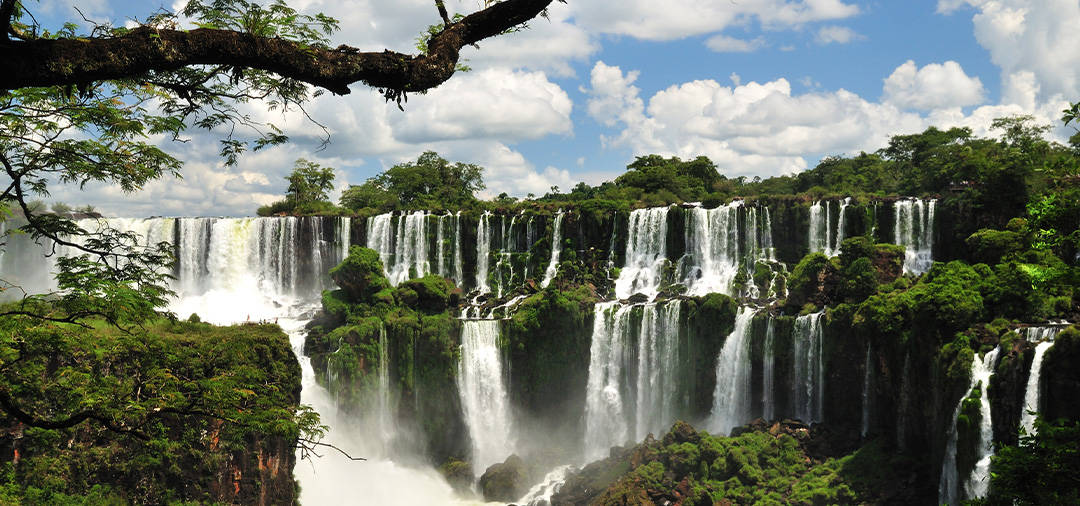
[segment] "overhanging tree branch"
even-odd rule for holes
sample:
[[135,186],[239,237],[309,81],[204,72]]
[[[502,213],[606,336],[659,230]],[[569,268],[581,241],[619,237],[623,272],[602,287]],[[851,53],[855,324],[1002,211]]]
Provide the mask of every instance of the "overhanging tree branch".
[[0,45],[0,61],[4,62],[8,72],[0,73],[0,90],[75,84],[137,77],[148,72],[174,70],[193,65],[227,65],[265,70],[344,95],[350,92],[349,85],[358,82],[387,91],[387,98],[400,97],[402,93],[423,91],[436,87],[451,77],[455,71],[461,47],[498,35],[539,15],[549,6],[552,0],[506,0],[467,16],[429,39],[427,55],[410,55],[391,51],[365,52],[346,46],[334,49],[316,48],[277,38],[262,37],[234,31],[203,28],[187,31],[141,27],[117,37],[107,38],[12,41]]

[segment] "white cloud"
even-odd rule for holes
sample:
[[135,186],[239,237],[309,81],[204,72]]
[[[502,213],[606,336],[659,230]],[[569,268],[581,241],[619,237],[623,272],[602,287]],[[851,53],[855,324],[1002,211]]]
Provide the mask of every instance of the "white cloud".
[[1080,23],[1080,4],[1073,0],[1047,0],[1036,2],[1025,0],[943,0],[938,2],[938,12],[950,13],[965,5],[974,9],[973,21],[976,39],[990,54],[992,62],[1000,68],[1003,83],[1013,76],[1027,72],[1034,77],[1040,102],[1080,98],[1080,53],[1075,48],[1080,47],[1080,32],[1076,28]]
[[963,107],[982,103],[986,93],[981,81],[978,77],[969,77],[959,64],[953,61],[947,61],[943,64],[930,63],[918,69],[914,61],[909,60],[895,69],[891,75],[884,80],[884,101],[900,108],[926,110],[953,107]]
[[613,126],[619,121],[630,124],[640,116],[644,106],[642,101],[638,95],[640,90],[632,84],[640,76],[638,71],[630,71],[624,75],[619,67],[609,66],[602,61],[598,61],[594,66],[591,73],[591,86],[587,91],[590,96],[587,105],[587,110],[590,116],[608,126]]
[[[900,75],[910,74],[910,79],[890,78],[898,83],[891,100],[874,103],[844,89],[793,95],[790,82],[782,78],[763,83],[752,82],[728,87],[712,80],[701,80],[674,85],[643,101],[637,88],[631,85],[638,75],[599,62],[593,70],[593,87],[590,91],[589,113],[604,124],[619,125],[617,135],[603,138],[608,145],[628,147],[634,155],[653,153],[688,158],[705,154],[729,174],[765,177],[807,169],[809,163],[825,155],[839,155],[878,150],[894,135],[916,133],[933,125],[943,128],[962,126],[971,127],[977,135],[992,135],[988,128],[993,118],[1032,113],[1039,122],[1051,123],[1061,103],[1036,103],[1030,81],[1022,75],[1015,77],[1014,94],[1033,107],[1011,104],[982,106],[965,115],[960,105],[975,105],[972,86],[964,93],[951,92],[948,100],[923,98],[909,93],[927,84],[938,71],[950,76],[960,75],[941,65],[916,69],[913,63],[902,65]],[[913,103],[928,110],[922,114],[906,110]],[[921,72],[928,79],[918,79]]]
[[455,139],[497,138],[506,141],[536,139],[552,134],[569,134],[573,130],[570,116],[573,101],[558,85],[550,82],[542,72],[516,72],[505,69],[490,69],[456,77],[425,95],[414,97],[406,114],[394,115],[391,121],[397,139],[409,143],[421,143]]
[[729,37],[721,34],[718,34],[708,39],[705,43],[708,48],[713,51],[722,53],[727,52],[743,53],[756,51],[766,45],[765,40],[760,37],[750,40],[746,40]]
[[822,45],[826,45],[834,43],[839,44],[846,44],[850,42],[865,38],[848,27],[830,25],[819,28],[815,38],[817,42]]

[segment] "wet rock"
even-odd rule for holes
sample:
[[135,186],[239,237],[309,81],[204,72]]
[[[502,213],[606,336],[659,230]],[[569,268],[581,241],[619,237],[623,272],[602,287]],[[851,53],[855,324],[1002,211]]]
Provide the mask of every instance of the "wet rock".
[[527,492],[530,486],[527,468],[523,460],[518,455],[511,455],[504,462],[490,466],[481,477],[479,483],[485,501],[491,501],[510,502],[521,497]]

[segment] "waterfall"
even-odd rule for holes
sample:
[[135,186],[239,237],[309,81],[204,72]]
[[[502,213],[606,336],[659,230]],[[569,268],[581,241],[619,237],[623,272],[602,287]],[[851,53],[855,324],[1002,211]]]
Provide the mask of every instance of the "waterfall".
[[715,433],[728,434],[735,427],[746,422],[750,416],[750,398],[751,394],[750,379],[750,326],[758,309],[745,306],[739,308],[732,333],[727,336],[717,359],[716,372],[716,384],[709,425]]
[[852,198],[848,197],[842,200],[840,205],[833,245],[826,253],[830,257],[839,255],[841,251],[841,245],[845,237],[845,221],[846,210],[850,203]]
[[641,440],[651,433],[663,433],[675,419],[675,396],[679,369],[678,358],[678,342],[680,323],[681,301],[675,300],[663,306],[658,312],[657,304],[647,304],[642,307],[642,317],[638,334],[638,354],[636,396],[636,442]]
[[541,284],[541,288],[547,288],[556,275],[562,246],[562,224],[564,216],[564,212],[560,209],[556,215],[552,239],[552,252],[550,261],[545,272],[544,278]]
[[872,375],[873,371],[872,352],[872,344],[868,342],[864,366],[864,378],[862,396],[861,436],[864,440],[869,433],[871,418],[870,394],[872,387]]
[[636,293],[643,293],[653,300],[658,293],[661,284],[663,267],[666,260],[666,244],[668,207],[640,209],[631,212],[628,227],[628,236],[624,266],[616,280],[615,289],[617,297],[624,299]]
[[393,418],[390,395],[389,364],[387,334],[385,326],[380,321],[379,338],[379,356],[377,386],[377,407],[378,411],[377,418],[380,435],[385,450],[389,449],[394,429]]
[[[624,444],[632,439],[643,439],[648,433],[661,433],[674,421],[677,409],[676,400],[679,348],[678,341],[680,324],[681,300],[662,304],[622,305],[616,302],[598,303],[595,308],[586,397],[586,459],[591,460],[604,457],[611,446]],[[632,325],[636,310],[640,308],[641,319],[637,326]],[[633,349],[637,344],[636,363]]]
[[822,352],[823,330],[820,325],[820,320],[824,312],[797,317],[793,332],[794,350],[794,368],[793,381],[795,418],[799,419],[808,424],[823,421],[824,376]]
[[448,212],[447,214],[441,215],[437,218],[436,247],[437,247],[436,258],[437,256],[436,270],[437,274],[442,277],[449,277],[448,266],[446,265],[445,250],[445,227],[444,222],[446,218],[450,216]]
[[763,400],[763,418],[767,421],[772,421],[776,415],[774,382],[775,384],[775,321],[770,314],[767,320],[764,348],[763,371],[763,386],[762,390]]
[[1052,341],[1061,328],[1058,327],[1026,327],[1023,334],[1027,341],[1033,343],[1037,343],[1045,341]]
[[548,473],[541,482],[535,485],[520,499],[514,502],[523,506],[549,506],[553,495],[558,492],[564,483],[568,474],[574,470],[570,465],[564,465],[556,468]]
[[914,199],[896,201],[894,206],[895,214],[894,243],[905,247],[905,257],[903,269],[905,273],[921,274],[929,270],[933,263],[932,254],[934,218],[935,214],[936,200],[932,199],[926,201]]
[[823,206],[821,201],[815,201],[810,210],[809,241],[809,252],[821,252],[830,257],[839,255],[841,244],[845,237],[845,219],[846,209],[850,205],[851,197],[842,199],[839,209],[835,229],[830,214],[832,202],[826,201]]
[[477,230],[477,255],[476,288],[481,295],[492,292],[488,281],[488,274],[490,259],[490,247],[491,243],[490,226],[490,221],[491,213],[485,210],[479,219]]
[[627,343],[624,342],[629,313],[632,306],[622,306],[616,302],[596,303],[591,345],[586,397],[586,421],[585,456],[587,461],[606,457],[609,447],[626,443],[629,439],[629,429],[623,399],[623,369]]
[[[252,319],[268,319],[281,312],[268,309],[274,304],[291,305],[302,299],[315,296],[330,284],[326,271],[341,261],[347,253],[349,220],[345,218],[293,217],[266,217],[262,218],[159,218],[137,219],[122,218],[77,220],[78,226],[89,232],[97,232],[106,228],[132,234],[141,248],[165,242],[175,245],[176,256],[175,279],[170,283],[179,296],[168,308],[184,319],[194,311],[205,319],[216,321],[242,321],[248,317]],[[4,261],[0,266],[0,279],[18,283],[32,293],[44,293],[55,289],[55,257],[44,257],[45,251],[51,251],[51,240],[36,244],[28,235],[8,236]],[[82,254],[72,248],[57,248],[57,254],[63,256]]]
[[731,285],[738,272],[740,255],[738,218],[740,209],[743,205],[743,201],[735,201],[730,204],[713,209],[706,209],[698,207],[688,209],[686,219],[686,254],[680,261],[679,271],[684,273],[683,281],[689,295],[701,295],[717,292],[731,295],[732,291]]
[[763,218],[762,227],[760,231],[760,248],[764,255],[764,259],[770,261],[776,261],[775,253],[775,249],[772,236],[771,219],[770,213],[768,207],[762,205],[763,213]]
[[831,242],[831,229],[829,221],[829,202],[826,201],[824,207],[820,201],[815,201],[810,209],[809,226],[809,249],[810,253],[821,252],[828,254]]
[[1053,346],[1053,341],[1044,341],[1036,345],[1034,357],[1030,369],[1024,397],[1024,405],[1021,417],[1021,424],[1025,432],[1030,435],[1036,434],[1036,429],[1034,425],[1035,419],[1039,410],[1040,398],[1040,384],[1042,364],[1046,351]]
[[[987,483],[985,482],[987,474],[977,476],[978,464],[967,483],[961,485],[956,459],[958,439],[957,419],[962,411],[965,400],[977,388],[982,388],[982,404],[979,411],[983,418],[980,428],[980,441],[978,450],[981,464],[985,457],[984,472],[988,473],[990,454],[992,450],[992,422],[990,418],[989,397],[986,392],[1000,348],[987,353],[981,361],[976,353],[971,364],[971,378],[969,387],[961,397],[953,413],[947,436],[947,443],[939,485],[939,503],[953,505],[959,504],[962,488],[966,490],[975,481],[979,482],[974,484],[985,494]],[[969,495],[968,499],[977,497]]]
[[454,280],[459,287],[464,284],[463,265],[463,259],[461,241],[461,213],[459,210],[454,216]]
[[485,470],[488,466],[501,461],[513,452],[512,425],[508,395],[505,387],[498,346],[499,332],[499,322],[490,320],[463,321],[461,352],[457,381],[466,423],[472,443],[472,462],[475,470]]
[[394,224],[395,216],[391,213],[375,216],[368,219],[367,228],[367,247],[379,252],[387,278],[395,286],[407,280],[428,275],[431,271],[428,250],[427,229],[426,225],[428,213],[424,211],[417,211],[409,214],[397,216],[396,228]]
[[964,486],[966,498],[971,499],[980,498],[985,496],[989,488],[990,469],[991,459],[994,453],[992,415],[988,387],[996,365],[996,361],[1001,348],[996,348],[986,354],[981,362],[976,361],[973,365],[973,375],[977,384],[981,388],[980,407],[980,422],[976,464]]

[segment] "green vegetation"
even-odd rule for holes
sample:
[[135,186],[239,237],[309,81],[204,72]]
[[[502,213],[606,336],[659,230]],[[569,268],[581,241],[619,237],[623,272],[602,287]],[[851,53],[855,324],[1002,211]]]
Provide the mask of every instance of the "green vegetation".
[[[396,404],[411,407],[408,418],[415,421],[422,437],[420,446],[436,465],[467,460],[467,441],[459,436],[467,430],[462,424],[455,381],[456,369],[459,360],[458,339],[461,323],[454,316],[462,293],[447,280],[435,275],[409,280],[393,288],[385,277],[378,253],[371,249],[354,246],[345,260],[331,271],[331,276],[341,289],[323,292],[323,313],[314,322],[305,342],[304,353],[310,357],[318,379],[339,401],[343,410],[363,410],[372,405],[377,391],[380,360],[385,359],[392,390],[397,392]],[[458,467],[452,467],[454,473],[462,472]]]
[[451,163],[434,152],[429,151],[420,155],[417,161],[397,165],[357,186],[351,186],[343,192],[340,203],[343,207],[357,211],[367,209],[382,212],[396,209],[419,210],[456,209],[474,202],[476,192],[485,188],[482,178],[483,168],[475,164]]
[[992,459],[990,493],[984,500],[974,500],[972,504],[1009,505],[1077,504],[1080,500],[1080,482],[1076,476],[1076,469],[1080,467],[1080,423],[1075,420],[1065,423],[1048,423],[1039,418],[1035,425],[1037,434],[1022,435],[1018,445],[1001,447]]
[[[36,323],[24,317],[0,318],[0,338],[10,345],[0,348],[3,424],[22,436],[6,443],[7,460],[0,469],[0,502],[35,504],[89,504],[164,503],[180,501],[215,502],[247,502],[266,492],[286,499],[295,495],[291,472],[297,438],[317,439],[321,431],[316,418],[299,407],[300,371],[286,335],[275,324],[216,327],[203,323],[160,320],[124,331],[97,320],[91,330],[68,324]],[[217,483],[220,476],[231,476],[234,470],[255,478],[232,484]],[[280,470],[274,471],[258,463],[281,460]]]
[[873,503],[903,500],[911,496],[896,481],[895,469],[908,464],[890,453],[876,442],[842,458],[820,458],[812,456],[807,449],[812,443],[810,430],[796,426],[759,427],[729,438],[698,432],[683,422],[677,422],[670,431],[660,439],[648,439],[640,445],[622,450],[611,458],[589,465],[579,474],[572,477],[554,499],[580,504],[662,504],[666,502],[694,505],[727,504],[796,504],[801,505]]
[[285,199],[259,208],[256,214],[260,216],[267,216],[283,214],[294,215],[332,215],[341,214],[340,210],[329,201],[328,193],[334,189],[334,169],[330,167],[324,167],[317,163],[301,158],[295,161],[294,170],[285,178],[289,183]]

